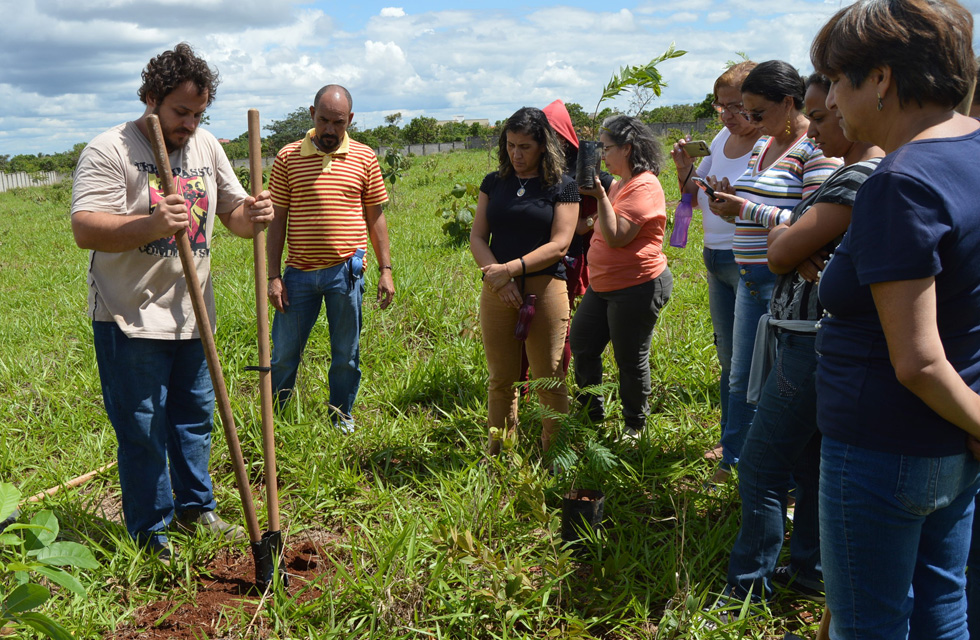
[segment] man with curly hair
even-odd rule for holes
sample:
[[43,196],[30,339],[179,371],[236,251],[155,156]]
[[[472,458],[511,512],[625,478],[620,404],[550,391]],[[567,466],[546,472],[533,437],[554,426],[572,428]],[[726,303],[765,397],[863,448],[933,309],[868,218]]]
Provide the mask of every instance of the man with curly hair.
[[[219,75],[184,42],[152,59],[143,72],[139,98],[145,105],[143,116],[99,134],[81,153],[74,177],[71,226],[78,247],[91,250],[88,275],[90,315],[105,407],[118,439],[118,464],[126,528],[132,537],[168,563],[172,552],[166,532],[174,519],[187,530],[200,526],[228,540],[244,538],[242,528],[225,522],[213,512],[216,507],[209,470],[214,394],[174,236],[181,229],[188,233],[213,330],[214,298],[210,270],[211,239],[216,217],[235,235],[251,239],[254,223],[271,223],[274,211],[268,191],[255,198],[246,195],[216,138],[198,127],[205,110],[214,98]],[[178,193],[164,197],[145,122],[150,113],[159,116]]]

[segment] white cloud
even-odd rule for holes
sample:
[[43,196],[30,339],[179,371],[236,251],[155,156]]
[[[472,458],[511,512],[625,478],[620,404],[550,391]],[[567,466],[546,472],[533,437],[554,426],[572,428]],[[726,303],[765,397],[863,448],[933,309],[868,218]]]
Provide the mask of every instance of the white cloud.
[[[672,11],[674,7],[666,4],[660,0],[645,0],[639,3],[635,10],[638,13],[647,15]],[[699,12],[706,11],[714,5],[714,0],[687,0],[684,4],[684,9],[688,11]]]
[[687,11],[685,12],[681,12],[675,13],[667,17],[665,21],[674,23],[683,22],[696,22],[702,18],[701,14]]
[[406,58],[404,53],[398,45],[392,42],[382,43],[369,40],[365,42],[365,62],[369,65],[395,65],[400,66],[406,64]]
[[467,95],[467,91],[450,91],[446,93],[447,101],[451,107],[463,107],[468,106]]
[[[352,91],[358,126],[377,127],[386,115],[399,110],[405,123],[418,114],[444,119],[457,115],[502,119],[523,105],[544,106],[557,97],[592,110],[604,84],[622,65],[646,63],[673,42],[688,54],[660,66],[668,86],[655,105],[700,101],[738,50],[758,61],[779,57],[808,72],[808,46],[815,32],[838,7],[837,0],[688,0],[681,6],[657,0],[635,0],[628,8],[605,10],[560,6],[552,0],[526,0],[530,8],[427,10],[407,14],[403,7],[338,7],[322,0],[25,0],[0,23],[0,153],[60,152],[108,127],[143,113],[136,96],[140,72],[151,57],[185,39],[222,74],[222,83],[209,114],[213,133],[233,138],[245,130],[245,109],[260,108],[265,124],[310,103],[318,87],[335,81]],[[625,109],[629,101],[625,95],[607,104]],[[966,0],[975,10],[980,0]]]

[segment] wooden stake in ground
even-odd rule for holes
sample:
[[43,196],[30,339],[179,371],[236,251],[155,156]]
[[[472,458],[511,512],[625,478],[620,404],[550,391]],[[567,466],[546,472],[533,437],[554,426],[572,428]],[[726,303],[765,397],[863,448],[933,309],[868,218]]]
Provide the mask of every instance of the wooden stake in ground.
[[823,614],[816,638],[816,640],[830,640],[829,630],[831,618],[831,612],[828,605],[826,606]]
[[62,489],[77,487],[89,481],[99,474],[114,467],[117,463],[111,462],[95,470],[91,471],[31,496],[21,501],[20,506],[30,503],[38,502],[48,497],[53,496]]
[[[266,224],[255,223],[254,227],[253,248],[259,366],[246,368],[259,371],[259,381],[262,423],[262,435],[268,521],[268,530],[263,534],[256,551],[257,581],[262,588],[272,582],[274,569],[278,566],[281,580],[284,585],[288,583],[288,577],[281,559],[283,546],[280,525],[277,471],[275,448],[274,425],[268,310],[268,286],[266,262]],[[251,108],[248,112],[248,126],[250,185],[251,195],[257,198],[263,189],[263,175],[259,111]],[[261,565],[267,573],[261,576],[257,575]]]
[[[213,334],[195,264],[192,249],[185,230],[180,230],[175,237],[188,291],[191,297],[197,326],[216,396],[216,402],[232,461],[249,537],[255,553],[255,545],[260,539],[260,531],[229,398],[216,348]],[[158,173],[165,196],[176,193],[171,167],[158,117],[151,113],[146,120]]]

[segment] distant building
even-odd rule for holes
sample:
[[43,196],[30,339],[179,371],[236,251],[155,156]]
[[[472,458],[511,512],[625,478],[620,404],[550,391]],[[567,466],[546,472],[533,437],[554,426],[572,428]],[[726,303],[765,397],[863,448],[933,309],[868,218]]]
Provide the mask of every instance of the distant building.
[[230,139],[222,138],[218,138],[218,142],[222,144],[226,144],[231,142],[231,140]]
[[456,116],[449,120],[440,120],[436,122],[437,126],[441,126],[449,124],[460,123],[468,126],[474,124],[476,124],[489,127],[491,124],[489,120],[485,118],[469,119],[464,118],[464,116],[460,115]]

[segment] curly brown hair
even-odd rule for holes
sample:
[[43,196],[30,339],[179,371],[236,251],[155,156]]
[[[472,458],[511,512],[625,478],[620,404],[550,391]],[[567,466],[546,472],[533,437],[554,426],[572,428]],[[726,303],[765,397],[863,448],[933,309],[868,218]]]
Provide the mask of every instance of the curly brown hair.
[[499,136],[498,147],[499,175],[504,178],[514,171],[507,148],[507,131],[529,135],[543,147],[539,169],[539,174],[547,188],[561,183],[564,167],[564,156],[556,134],[543,111],[533,107],[523,107],[513,114],[505,123]]
[[215,97],[217,87],[220,81],[217,70],[208,66],[207,62],[195,55],[194,51],[188,43],[182,42],[172,50],[166,51],[151,59],[141,74],[143,83],[138,92],[141,103],[147,103],[147,96],[151,94],[158,103],[163,101],[167,95],[189,80],[194,83],[200,95],[207,91],[208,99],[206,105],[210,106]]

